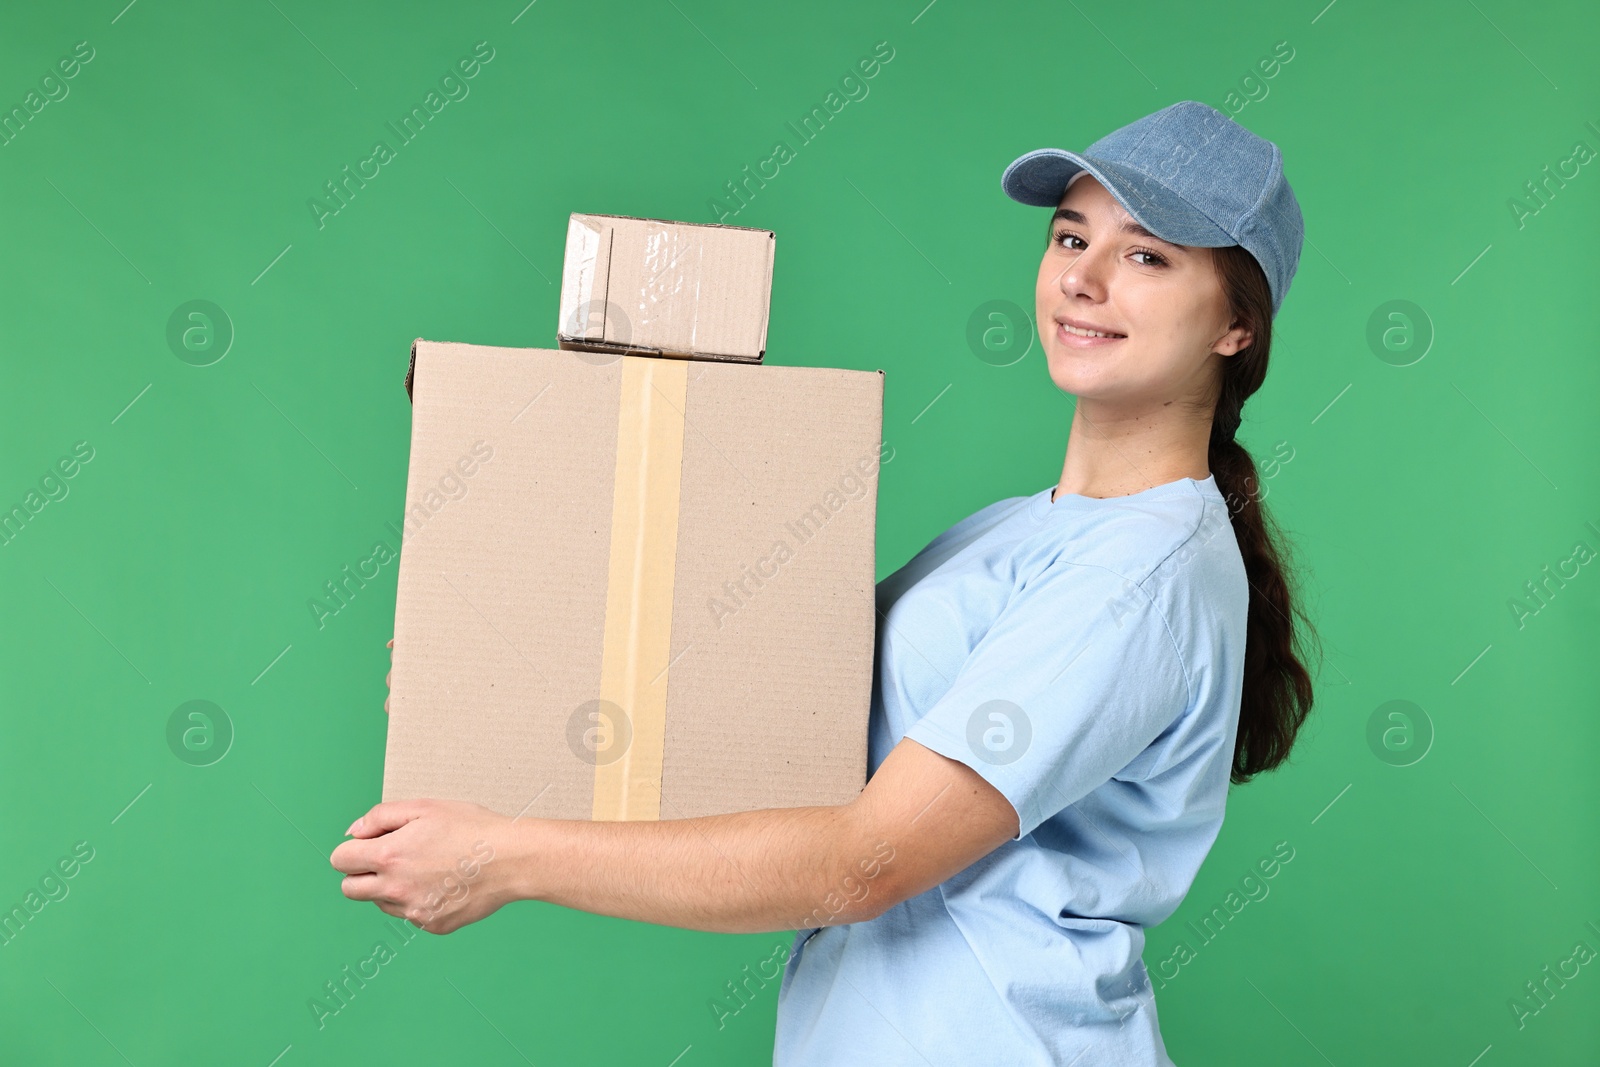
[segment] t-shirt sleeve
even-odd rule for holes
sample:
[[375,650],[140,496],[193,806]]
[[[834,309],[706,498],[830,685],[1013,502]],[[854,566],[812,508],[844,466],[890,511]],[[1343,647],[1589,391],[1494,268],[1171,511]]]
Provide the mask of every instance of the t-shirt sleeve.
[[1019,816],[1018,840],[1122,770],[1186,710],[1189,700],[1187,673],[1164,616],[1143,590],[1112,571],[1056,560],[1018,589],[959,669],[949,689],[903,735],[972,768],[1010,801]]

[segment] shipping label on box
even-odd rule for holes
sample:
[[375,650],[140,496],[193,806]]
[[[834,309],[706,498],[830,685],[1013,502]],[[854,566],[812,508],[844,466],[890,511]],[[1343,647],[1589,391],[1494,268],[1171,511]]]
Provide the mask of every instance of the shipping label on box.
[[776,235],[770,230],[714,224],[697,224],[623,216],[574,213],[570,216],[561,287],[558,347],[624,354],[644,354],[757,363],[764,357]]
[[[586,353],[419,341],[406,379],[414,407],[407,495],[408,520],[400,556],[383,800],[430,797],[471,800],[508,815],[584,819],[682,818],[762,808],[848,803],[865,785],[875,629],[875,530],[883,372],[621,356],[603,362]],[[439,495],[440,476],[467,454],[477,457],[474,477],[459,498]]]

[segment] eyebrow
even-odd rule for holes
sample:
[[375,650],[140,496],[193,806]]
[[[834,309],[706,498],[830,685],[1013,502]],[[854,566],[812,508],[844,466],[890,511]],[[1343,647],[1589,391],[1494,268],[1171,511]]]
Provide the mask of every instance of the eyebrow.
[[[1174,250],[1180,254],[1187,254],[1186,247],[1166,241],[1131,219],[1124,217],[1119,228],[1123,232],[1152,240]],[[1057,208],[1052,218],[1052,223],[1059,218],[1082,225],[1087,225],[1088,220],[1084,214],[1073,209]]]

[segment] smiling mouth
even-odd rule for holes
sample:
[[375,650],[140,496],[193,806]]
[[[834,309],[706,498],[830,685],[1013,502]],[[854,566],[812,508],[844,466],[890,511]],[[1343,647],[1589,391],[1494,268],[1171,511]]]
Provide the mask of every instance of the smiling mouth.
[[1059,329],[1069,336],[1098,339],[1125,339],[1126,335],[1112,332],[1088,330],[1075,327],[1063,322],[1057,322]]

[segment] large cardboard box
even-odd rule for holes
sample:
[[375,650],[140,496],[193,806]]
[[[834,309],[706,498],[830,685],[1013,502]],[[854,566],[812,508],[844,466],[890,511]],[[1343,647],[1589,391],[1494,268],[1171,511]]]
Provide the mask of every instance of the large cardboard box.
[[846,803],[864,787],[875,625],[875,527],[883,390],[882,372],[484,346],[416,340],[405,380],[413,405],[406,530],[400,555],[384,798],[465,798],[509,815],[585,819],[676,819],[749,809]]
[[564,263],[557,345],[563,349],[757,363],[764,357],[775,245],[773,231],[717,224],[699,224],[623,216],[574,213],[570,216]]

